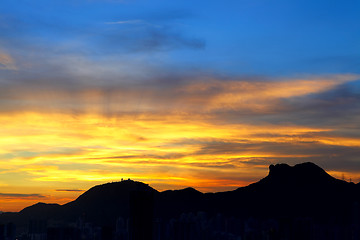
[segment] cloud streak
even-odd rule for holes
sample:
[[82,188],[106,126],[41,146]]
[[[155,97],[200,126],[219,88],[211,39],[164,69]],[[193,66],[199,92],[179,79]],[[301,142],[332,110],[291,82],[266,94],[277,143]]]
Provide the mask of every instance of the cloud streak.
[[0,193],[0,197],[4,198],[19,199],[39,199],[46,198],[46,196],[39,194],[31,194],[15,193]]
[[121,21],[107,22],[104,24],[136,24],[143,23],[143,20],[137,19],[133,20],[125,20]]
[[61,192],[82,192],[85,190],[77,189],[57,189],[54,191]]

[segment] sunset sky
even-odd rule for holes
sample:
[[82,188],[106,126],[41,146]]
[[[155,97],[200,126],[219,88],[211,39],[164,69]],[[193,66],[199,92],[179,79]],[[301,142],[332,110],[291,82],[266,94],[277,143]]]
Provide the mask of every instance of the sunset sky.
[[282,163],[294,164],[309,161],[314,162],[334,176],[355,182],[360,180],[360,0],[318,0],[195,0],[189,1],[139,0],[0,0],[0,211],[17,211],[36,202],[65,203],[72,200],[94,185],[129,178],[147,183],[158,190],[177,189],[191,186],[203,192],[232,190],[267,176],[269,164]]

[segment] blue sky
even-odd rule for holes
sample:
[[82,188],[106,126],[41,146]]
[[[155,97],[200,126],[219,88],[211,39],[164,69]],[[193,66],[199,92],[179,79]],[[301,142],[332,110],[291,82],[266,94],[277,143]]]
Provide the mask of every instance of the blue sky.
[[24,48],[29,52],[37,48],[48,57],[71,53],[83,54],[93,58],[104,58],[117,56],[151,58],[152,62],[171,67],[189,69],[226,74],[265,75],[278,76],[304,74],[359,73],[360,53],[360,18],[358,13],[360,8],[358,1],[271,1],[257,0],[223,1],[89,1],[84,0],[70,1],[26,1],[2,1],[0,8],[1,15],[2,45],[13,50]]

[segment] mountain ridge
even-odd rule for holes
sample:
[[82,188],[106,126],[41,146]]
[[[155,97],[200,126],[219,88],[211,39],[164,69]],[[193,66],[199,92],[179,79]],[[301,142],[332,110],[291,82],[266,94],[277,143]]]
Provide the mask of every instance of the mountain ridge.
[[[327,172],[317,165],[311,162],[304,162],[293,166],[283,163],[273,164],[269,165],[269,171],[268,175],[256,182],[230,191],[210,193],[204,193],[192,187],[187,187],[182,189],[172,190],[165,190],[160,192],[145,183],[128,179],[123,181],[100,184],[90,188],[74,200],[62,205],[55,203],[44,203],[40,202],[22,209],[19,213],[32,207],[45,206],[55,207],[58,206],[65,206],[73,204],[78,201],[82,201],[94,192],[99,190],[104,191],[107,187],[113,194],[117,191],[126,191],[143,190],[152,191],[165,194],[175,194],[182,193],[203,194],[207,195],[216,194],[222,194],[235,191],[240,191],[253,186],[266,183],[267,184],[275,184],[269,181],[275,181],[276,184],[281,184],[281,180],[288,185],[289,179],[292,180],[302,175],[305,176],[303,180],[306,182],[316,183],[316,181],[324,182],[324,178],[328,180],[342,184],[353,184],[343,180],[337,179],[328,174]],[[360,187],[360,182],[355,185]]]
[[[267,176],[257,182],[249,184],[248,186],[243,186],[233,190],[222,192],[214,192],[217,193],[223,193],[230,192],[243,189],[266,180],[286,180],[289,176],[294,177],[294,171],[296,176],[300,176],[299,171],[309,174],[310,172],[313,179],[310,179],[308,175],[306,179],[314,180],[318,178],[314,177],[314,172],[321,173],[322,177],[328,178],[328,180],[335,181],[340,183],[349,184],[353,184],[343,180],[337,179],[328,174],[328,173],[317,165],[311,162],[305,162],[291,166],[285,163],[273,164],[269,165],[269,172]],[[103,190],[107,187],[111,187],[112,193],[114,189],[113,186],[117,186],[116,189],[120,186],[125,186],[125,188],[116,190],[144,190],[148,188],[147,190],[159,192],[159,191],[151,187],[147,184],[142,182],[128,179],[129,180],[125,180],[117,182],[111,182],[98,185],[92,187],[86,191],[74,200],[69,202],[62,205],[55,203],[45,203],[39,202],[33,205],[26,207],[19,212],[21,212],[29,207],[41,205],[43,206],[48,205],[54,206],[55,205],[62,206],[67,205],[76,201],[81,200],[87,195],[96,190]],[[204,194],[213,194],[212,192],[204,193],[198,190],[193,187],[186,187],[182,189],[172,190],[165,190],[160,193],[165,193],[194,192]],[[360,183],[354,184],[360,187]]]
[[[50,222],[76,222],[79,217],[96,225],[108,225],[114,223],[119,216],[127,220],[131,215],[132,201],[135,193],[140,193],[152,202],[154,217],[161,219],[168,219],[177,217],[184,213],[205,212],[210,215],[221,214],[225,216],[246,218],[250,217],[273,218],[280,218],[309,217],[318,221],[327,221],[327,219],[338,219],[338,221],[350,221],[352,214],[352,204],[360,202],[360,184],[355,184],[334,178],[321,168],[313,163],[309,162],[291,166],[284,164],[269,165],[269,174],[257,182],[230,191],[213,193],[203,193],[191,187],[178,190],[168,190],[160,192],[144,183],[131,180],[127,180],[94,186],[73,201],[62,205],[39,203],[25,208],[19,212],[11,215],[11,221],[24,225],[28,221],[33,218],[46,219]],[[0,221],[7,214],[1,214]]]

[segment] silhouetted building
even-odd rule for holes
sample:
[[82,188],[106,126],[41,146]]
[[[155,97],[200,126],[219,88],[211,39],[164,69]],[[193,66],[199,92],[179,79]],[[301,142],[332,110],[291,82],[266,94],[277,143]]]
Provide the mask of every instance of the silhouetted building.
[[46,220],[42,220],[36,219],[38,220],[30,220],[29,223],[29,236],[30,240],[46,240],[47,236],[47,222]]
[[114,234],[115,232],[113,227],[111,226],[103,226],[101,229],[101,239],[104,240],[110,240],[114,239]]
[[7,239],[5,240],[12,240],[16,239],[16,227],[14,223],[8,223],[6,226],[6,235],[5,235]]
[[126,221],[121,217],[119,217],[116,222],[115,237],[116,240],[128,240],[128,227]]
[[52,227],[47,229],[47,240],[80,240],[81,238],[81,234],[80,229],[73,227]]
[[16,229],[15,224],[11,223],[6,223],[8,224],[0,224],[0,240],[15,240],[16,238]]
[[16,238],[16,228],[14,224],[12,223],[9,223],[5,224],[0,224],[0,240],[15,240]]
[[354,202],[353,205],[352,214],[353,212],[352,221],[352,235],[353,239],[360,239],[360,213],[359,202]]
[[144,191],[134,191],[130,193],[130,204],[129,202],[130,208],[130,240],[153,240],[154,204],[154,200],[153,193]]
[[0,240],[4,240],[5,238],[5,224],[0,224]]

